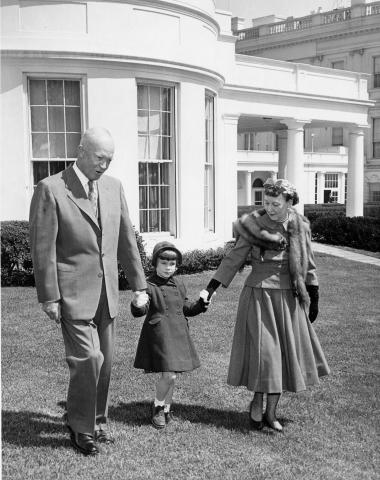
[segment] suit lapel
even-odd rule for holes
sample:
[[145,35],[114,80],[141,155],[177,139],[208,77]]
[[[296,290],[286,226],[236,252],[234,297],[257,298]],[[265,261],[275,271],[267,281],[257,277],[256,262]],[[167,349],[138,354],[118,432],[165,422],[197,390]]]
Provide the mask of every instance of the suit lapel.
[[66,188],[68,197],[82,210],[97,227],[99,230],[100,227],[90,202],[82,185],[73,168],[69,167],[68,169],[63,172],[63,177],[65,181]]

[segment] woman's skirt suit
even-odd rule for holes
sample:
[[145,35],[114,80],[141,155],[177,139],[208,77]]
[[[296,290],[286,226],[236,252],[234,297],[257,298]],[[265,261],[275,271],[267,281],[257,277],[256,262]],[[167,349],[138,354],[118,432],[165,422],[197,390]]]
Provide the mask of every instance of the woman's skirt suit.
[[135,368],[143,369],[147,372],[163,372],[167,371],[182,372],[194,370],[201,365],[193,342],[190,335],[187,317],[191,317],[206,311],[207,308],[201,299],[195,302],[190,302],[186,295],[186,290],[182,280],[174,277],[164,279],[155,274],[147,279],[149,300],[146,306],[138,308],[131,304],[132,314],[136,317],[146,315],[141,332],[134,363]]
[[[227,383],[234,386],[245,386],[252,391],[268,393],[279,393],[285,390],[295,392],[305,390],[307,386],[318,384],[320,377],[329,373],[329,368],[316,334],[309,320],[306,309],[293,294],[288,263],[289,251],[264,250],[254,246],[241,236],[236,245],[223,260],[213,278],[217,280],[226,288],[250,254],[252,270],[245,282],[239,302],[232,346]],[[261,227],[271,233],[280,233],[288,240],[287,223],[273,222],[266,213],[260,219]],[[308,251],[308,266],[305,284],[318,285],[314,258],[309,240]]]

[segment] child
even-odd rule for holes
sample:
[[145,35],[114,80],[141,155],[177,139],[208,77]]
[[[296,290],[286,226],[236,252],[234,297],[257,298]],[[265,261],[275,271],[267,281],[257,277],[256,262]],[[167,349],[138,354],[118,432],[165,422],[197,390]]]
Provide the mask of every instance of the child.
[[182,256],[179,250],[171,243],[164,241],[159,243],[154,247],[152,261],[155,271],[147,280],[148,286],[147,293],[149,297],[148,303],[142,307],[132,301],[131,306],[131,311],[134,317],[146,316],[139,339],[134,365],[135,368],[143,369],[148,373],[154,372],[162,373],[156,385],[156,397],[152,406],[152,423],[155,428],[160,429],[164,428],[173,418],[170,408],[176,377],[176,373],[194,370],[200,366],[200,362],[189,333],[187,318],[206,311],[209,303],[207,299],[208,291],[202,291],[199,300],[191,303],[186,296],[186,290],[183,282],[172,276],[182,261]]

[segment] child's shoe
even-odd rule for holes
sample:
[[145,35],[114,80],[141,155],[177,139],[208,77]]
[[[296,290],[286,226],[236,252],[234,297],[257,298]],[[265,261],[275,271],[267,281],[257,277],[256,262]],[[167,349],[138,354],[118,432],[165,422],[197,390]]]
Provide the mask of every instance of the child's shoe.
[[155,406],[153,402],[152,409],[152,416],[151,421],[153,425],[156,429],[161,429],[165,427],[166,425],[166,420],[164,410],[164,406]]
[[165,412],[165,416],[166,424],[168,424],[176,420],[176,418],[171,410],[167,411],[169,412]]

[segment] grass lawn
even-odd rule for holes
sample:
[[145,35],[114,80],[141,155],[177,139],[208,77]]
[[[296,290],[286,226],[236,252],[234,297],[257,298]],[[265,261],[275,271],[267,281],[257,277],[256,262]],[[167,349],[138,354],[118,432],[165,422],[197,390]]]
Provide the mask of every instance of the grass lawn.
[[[174,406],[178,420],[163,431],[156,431],[149,423],[150,404],[154,391],[155,376],[144,374],[132,367],[141,321],[132,318],[129,312],[130,292],[121,292],[116,355],[111,388],[110,418],[109,427],[116,439],[114,447],[105,446],[97,458],[83,457],[73,451],[61,419],[68,380],[60,329],[39,311],[34,288],[4,288],[2,292],[2,367],[3,479],[126,480],[171,479],[175,480],[228,479],[258,480],[375,479],[379,470],[376,432],[378,425],[376,417],[379,374],[377,349],[379,310],[379,268],[328,256],[317,255],[321,287],[321,312],[315,327],[333,373],[321,380],[321,385],[296,395],[285,393],[281,399],[279,415],[285,426],[285,433],[279,434],[265,429],[260,432],[249,431],[248,406],[251,396],[248,390],[226,386],[226,378],[237,300],[248,270],[237,275],[228,290],[220,289],[209,311],[203,315],[190,320],[191,329],[202,363],[202,367],[192,373],[179,376]],[[211,272],[184,277],[190,296],[195,296],[211,277]]]

